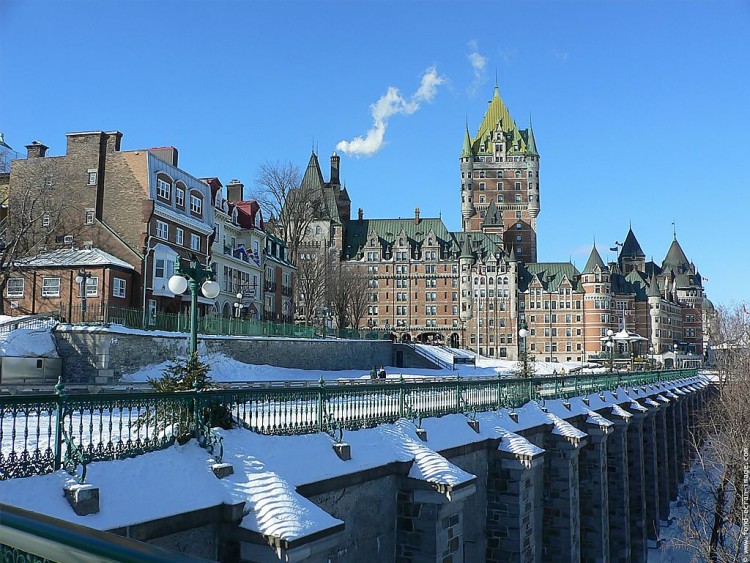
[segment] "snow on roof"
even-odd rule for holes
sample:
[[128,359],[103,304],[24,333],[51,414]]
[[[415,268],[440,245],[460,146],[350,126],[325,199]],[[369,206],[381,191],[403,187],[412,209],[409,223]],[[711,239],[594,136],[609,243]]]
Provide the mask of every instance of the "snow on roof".
[[659,403],[650,398],[646,398],[644,402],[646,404],[650,406],[660,406]]
[[55,341],[51,334],[50,329],[18,329],[5,333],[0,334],[0,356],[15,357],[44,357],[55,358],[59,357],[56,348]]
[[587,434],[583,431],[579,430],[563,419],[551,413],[546,413],[550,421],[553,423],[554,427],[552,431],[553,434],[576,440],[586,438]]
[[611,409],[611,413],[622,418],[627,419],[631,418],[632,414],[626,411],[621,407],[617,404],[613,404]]
[[532,457],[545,451],[538,447],[522,436],[509,431],[501,427],[498,427],[498,433],[501,437],[501,441],[498,447],[498,451],[503,451],[519,455]]
[[669,399],[662,394],[658,394],[660,395],[657,395],[657,400],[661,401],[665,403],[669,403],[670,401]]
[[24,267],[38,268],[53,267],[87,267],[115,266],[120,268],[133,270],[135,268],[130,264],[98,248],[90,249],[60,249],[47,252],[30,258],[26,258],[18,260],[19,266]]

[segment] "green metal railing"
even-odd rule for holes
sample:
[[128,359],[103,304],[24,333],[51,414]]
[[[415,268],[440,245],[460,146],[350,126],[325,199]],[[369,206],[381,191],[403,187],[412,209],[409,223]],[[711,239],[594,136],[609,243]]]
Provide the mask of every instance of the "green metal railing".
[[696,369],[577,375],[529,378],[438,378],[430,380],[354,380],[348,383],[327,384],[323,381],[303,386],[273,386],[238,389],[217,389],[164,393],[155,392],[83,394],[68,395],[60,383],[52,395],[0,396],[0,480],[48,473],[64,467],[71,468],[98,460],[119,459],[161,449],[186,436],[194,436],[219,459],[222,445],[211,432],[207,417],[218,411],[230,416],[234,423],[257,433],[272,435],[306,434],[337,429],[358,429],[396,421],[400,418],[420,419],[424,417],[519,407],[531,400],[562,399],[624,387],[634,387],[680,380],[698,375]]
[[[84,315],[80,305],[73,305],[67,308],[67,315],[63,315],[67,322],[76,324],[84,322],[88,324],[106,323],[117,324],[130,328],[146,330],[156,330],[186,333],[190,331],[190,313],[178,314],[158,312],[154,315],[144,315],[144,311],[140,309],[125,308],[105,305],[100,302],[88,304]],[[211,315],[205,316],[198,316],[198,333],[205,335],[273,336],[311,338],[315,337],[315,328],[308,326],[257,320],[219,317]]]

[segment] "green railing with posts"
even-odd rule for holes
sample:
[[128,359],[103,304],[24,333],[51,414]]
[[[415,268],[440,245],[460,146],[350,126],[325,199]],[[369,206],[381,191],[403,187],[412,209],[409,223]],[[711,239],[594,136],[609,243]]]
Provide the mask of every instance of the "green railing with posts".
[[[81,323],[92,324],[105,323],[121,325],[130,328],[146,330],[155,330],[186,333],[190,331],[190,313],[177,314],[158,312],[153,315],[145,314],[142,309],[125,308],[105,305],[101,303],[93,303],[88,305],[84,316],[80,305],[73,305],[67,309],[67,315],[63,315],[65,321],[75,324]],[[229,318],[211,315],[198,316],[198,333],[205,335],[272,336],[311,338],[316,336],[314,327],[284,323],[238,318],[233,317]]]
[[220,459],[221,445],[211,431],[206,416],[219,410],[231,416],[233,423],[257,433],[272,435],[306,434],[337,429],[358,429],[396,421],[400,418],[420,419],[424,417],[519,407],[531,400],[562,399],[624,387],[635,387],[685,379],[697,375],[697,369],[642,372],[624,372],[528,378],[439,378],[428,380],[387,379],[382,381],[365,379],[333,384],[300,382],[233,389],[212,389],[165,393],[154,392],[79,394],[67,394],[62,384],[57,384],[55,394],[0,397],[0,480],[48,473],[61,468],[75,469],[92,461],[125,458],[168,447],[177,439],[193,435]]

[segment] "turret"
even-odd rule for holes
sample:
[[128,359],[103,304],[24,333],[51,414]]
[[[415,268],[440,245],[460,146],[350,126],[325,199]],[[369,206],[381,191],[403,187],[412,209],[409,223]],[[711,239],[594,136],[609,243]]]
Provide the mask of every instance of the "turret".
[[530,216],[534,219],[538,216],[540,209],[539,176],[539,157],[536,146],[531,120],[531,117],[527,134],[527,145],[526,156],[528,180],[528,200],[529,198],[528,208]]
[[473,316],[472,303],[473,305],[472,288],[472,274],[471,269],[475,260],[474,255],[471,249],[471,238],[468,234],[464,240],[461,253],[459,258],[460,278],[461,302],[460,319],[463,323],[469,321]]
[[649,285],[647,293],[647,297],[649,310],[650,328],[650,342],[655,352],[659,352],[659,339],[657,336],[657,330],[659,326],[658,322],[660,314],[660,309],[661,295],[658,286],[658,282],[653,272],[649,280]]
[[471,146],[471,140],[467,125],[460,159],[461,177],[461,205],[463,229],[464,231],[468,230],[468,221],[475,213],[473,197],[473,152]]

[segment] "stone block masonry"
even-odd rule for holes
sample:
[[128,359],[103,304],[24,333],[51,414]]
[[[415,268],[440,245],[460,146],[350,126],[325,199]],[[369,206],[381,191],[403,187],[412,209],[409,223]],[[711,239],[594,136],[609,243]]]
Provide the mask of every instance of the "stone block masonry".
[[[200,337],[198,351],[202,354],[220,353],[243,363],[307,369],[312,365],[322,370],[343,370],[360,369],[366,374],[375,366],[393,365],[393,344],[389,340],[369,341],[320,339],[315,340],[268,338],[215,337]],[[103,370],[120,375],[135,372],[143,368],[186,353],[188,348],[188,335],[161,336],[80,329],[54,331],[58,353],[63,359],[63,378],[66,383],[94,384],[96,378]]]

